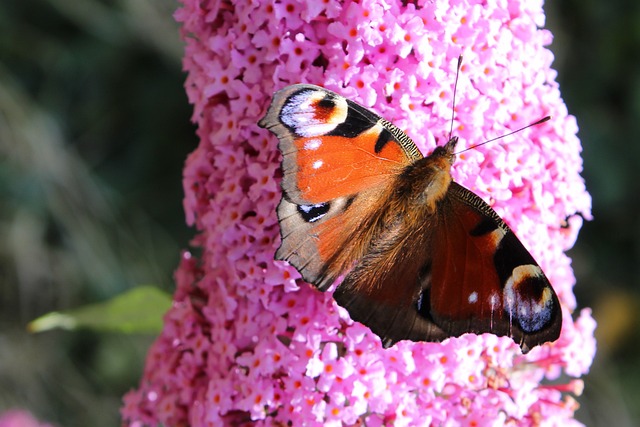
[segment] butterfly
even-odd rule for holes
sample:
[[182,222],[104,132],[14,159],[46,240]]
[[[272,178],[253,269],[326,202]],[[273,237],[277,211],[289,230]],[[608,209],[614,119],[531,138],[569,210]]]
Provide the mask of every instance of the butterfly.
[[311,84],[295,84],[276,92],[266,114],[257,124],[277,135],[282,156],[282,197],[277,209],[282,240],[274,259],[286,261],[297,269],[304,280],[325,292],[339,278],[344,277],[333,294],[335,301],[348,311],[352,319],[369,327],[387,347],[400,340],[437,341],[467,333],[487,333],[511,337],[525,353],[535,346],[558,339],[563,316],[557,295],[540,267],[500,216],[478,196],[454,181],[451,175],[458,138],[454,137],[424,158],[414,142],[400,129],[368,109],[332,91]]

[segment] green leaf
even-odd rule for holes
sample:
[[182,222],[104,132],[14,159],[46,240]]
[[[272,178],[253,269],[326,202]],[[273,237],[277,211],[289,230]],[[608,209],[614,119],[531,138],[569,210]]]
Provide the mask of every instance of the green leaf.
[[144,285],[133,289],[104,302],[90,305],[60,312],[52,312],[39,317],[28,324],[28,330],[32,332],[41,332],[57,328],[72,330],[80,328],[87,328],[100,331],[128,333],[158,334],[162,328],[162,316],[170,308],[172,299],[170,295],[153,286]]

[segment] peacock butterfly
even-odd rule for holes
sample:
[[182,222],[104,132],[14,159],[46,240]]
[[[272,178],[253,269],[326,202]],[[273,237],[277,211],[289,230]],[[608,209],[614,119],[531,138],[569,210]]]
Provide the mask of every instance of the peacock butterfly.
[[304,280],[325,292],[340,275],[345,277],[334,293],[335,300],[349,312],[351,318],[368,326],[388,346],[400,340],[435,341],[468,333],[491,333],[512,338],[526,354],[532,347],[559,338],[562,316],[559,300],[550,283],[534,259],[498,214],[477,195],[452,180],[450,171],[455,158],[456,136],[424,158],[411,138],[397,127],[366,108],[322,87],[306,84],[295,84],[276,92],[267,113],[259,122],[259,126],[268,129],[278,137],[282,160],[282,198],[277,208],[282,240],[274,258],[287,261],[298,270]]

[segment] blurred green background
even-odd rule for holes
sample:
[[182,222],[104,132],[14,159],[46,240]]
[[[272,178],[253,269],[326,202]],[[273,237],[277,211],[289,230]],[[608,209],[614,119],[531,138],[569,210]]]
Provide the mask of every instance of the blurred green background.
[[[137,385],[151,337],[103,333],[58,331],[31,335],[24,330],[27,322],[42,314],[104,300],[142,283],[153,283],[172,291],[172,271],[193,233],[183,224],[181,170],[185,157],[197,144],[184,91],[180,60],[183,49],[171,15],[177,4],[167,0],[3,0],[0,10],[0,412],[13,407],[28,408],[41,419],[63,426],[118,426],[121,395]],[[640,4],[634,0],[556,0],[547,2],[548,27],[555,33],[553,46],[563,95],[571,113],[577,116],[584,150],[585,178],[594,199],[594,221],[585,225],[575,248],[570,251],[578,279],[576,290],[580,306],[592,306],[598,325],[599,352],[591,374],[587,378],[578,418],[589,426],[640,426],[640,289],[640,223],[638,213],[640,137]]]

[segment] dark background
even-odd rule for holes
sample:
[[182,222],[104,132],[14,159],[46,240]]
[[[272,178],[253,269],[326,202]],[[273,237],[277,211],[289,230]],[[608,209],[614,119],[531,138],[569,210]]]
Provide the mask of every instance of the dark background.
[[[60,331],[31,335],[24,330],[27,322],[44,313],[104,300],[136,285],[151,283],[172,291],[172,272],[194,232],[185,226],[182,208],[181,170],[185,157],[197,145],[184,90],[180,62],[182,47],[171,15],[176,5],[168,0],[77,1],[73,0],[3,0],[0,10],[0,411],[14,407],[28,408],[42,419],[64,426],[118,426],[121,395],[137,384],[151,337]],[[634,0],[559,0],[547,2],[548,26],[556,36],[553,45],[562,92],[570,112],[577,116],[584,150],[585,178],[594,200],[594,221],[585,225],[575,248],[570,251],[578,280],[576,291],[580,306],[592,306],[598,323],[598,354],[580,403],[579,420],[591,426],[634,426],[640,424],[640,291],[638,287],[640,268],[638,204],[640,197],[640,3]]]

